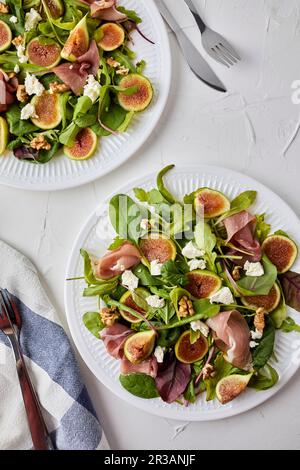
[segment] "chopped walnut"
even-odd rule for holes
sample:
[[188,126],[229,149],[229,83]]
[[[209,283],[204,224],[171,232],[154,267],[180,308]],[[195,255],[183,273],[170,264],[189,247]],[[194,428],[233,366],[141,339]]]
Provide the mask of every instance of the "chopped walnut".
[[63,93],[70,90],[70,88],[68,85],[59,83],[57,82],[53,82],[51,83],[50,84],[50,92],[51,94],[58,93]]
[[118,68],[116,72],[117,75],[127,76],[129,72],[129,68],[124,67],[126,66],[122,66]]
[[30,147],[37,150],[50,150],[51,148],[51,144],[46,140],[45,136],[41,134],[33,139],[30,144]]
[[107,326],[111,326],[118,320],[119,316],[119,312],[117,308],[118,307],[113,307],[109,308],[105,308],[101,309],[100,314],[102,322]]
[[16,47],[22,45],[24,41],[24,38],[21,35],[17,36],[17,37],[13,39],[12,44]]
[[265,327],[265,314],[267,313],[264,308],[258,308],[256,311],[256,313],[254,319],[254,325],[257,331],[261,332],[262,333]]
[[180,317],[184,317],[193,316],[195,313],[192,302],[187,296],[184,296],[180,299],[179,304],[179,315]]
[[232,276],[235,281],[237,281],[241,279],[241,274],[240,272],[242,268],[240,266],[236,266],[233,270],[232,272]]
[[9,12],[9,7],[6,5],[2,3],[0,3],[0,12],[1,14],[5,14]]
[[23,102],[21,103],[27,102],[29,97],[26,91],[26,89],[24,85],[18,85],[17,91],[16,94],[18,101]]
[[110,56],[107,60],[107,64],[111,67],[114,68],[118,68],[121,64],[117,61],[111,57]]
[[215,372],[214,367],[213,365],[208,363],[204,366],[202,372],[204,381],[215,376],[216,374],[216,370]]

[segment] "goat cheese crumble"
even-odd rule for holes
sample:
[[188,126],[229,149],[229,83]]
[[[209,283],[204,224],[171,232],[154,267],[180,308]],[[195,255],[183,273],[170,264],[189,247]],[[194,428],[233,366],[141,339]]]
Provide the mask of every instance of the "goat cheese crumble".
[[259,343],[258,343],[254,341],[250,341],[249,345],[251,349],[256,348],[254,347],[258,346]]
[[263,334],[260,330],[259,332],[257,329],[254,331],[250,331],[251,337],[253,340],[260,339],[262,338]]
[[100,94],[101,87],[100,83],[96,80],[92,74],[89,74],[87,80],[86,84],[84,87],[84,96],[86,96],[90,98],[93,103],[95,103],[98,98]]
[[158,261],[160,260],[152,260],[150,264],[150,272],[152,276],[157,276],[161,275],[161,269],[163,264]]
[[15,16],[11,16],[9,19],[9,20],[12,24],[16,24],[18,22],[18,18]]
[[31,8],[29,12],[25,14],[25,31],[28,32],[36,28],[38,24],[42,19],[41,15],[33,8]]
[[157,295],[151,295],[146,298],[146,301],[149,306],[155,308],[163,308],[165,305],[165,300],[161,298]]
[[154,351],[154,355],[156,358],[158,363],[163,363],[165,348],[164,348],[160,346],[156,346],[155,350]]
[[20,63],[26,63],[28,62],[28,58],[25,54],[25,46],[22,44],[21,44],[16,47],[17,53],[18,58]]
[[205,252],[202,250],[198,249],[195,245],[193,241],[191,241],[187,243],[187,244],[182,250],[182,255],[189,259],[193,259],[195,258],[204,256]]
[[264,275],[264,269],[261,263],[259,262],[253,262],[246,261],[244,268],[246,275],[252,277],[259,277],[263,275]]
[[16,64],[14,68],[14,71],[17,75],[20,71],[20,68],[18,64]]
[[29,103],[23,107],[21,111],[21,120],[27,120],[31,118],[37,118],[36,111],[34,105],[30,103]]
[[192,330],[195,331],[199,331],[206,337],[208,336],[209,332],[209,328],[205,323],[200,320],[196,320],[198,321],[192,321],[190,325]]
[[130,291],[134,291],[138,286],[139,279],[129,270],[126,270],[122,275],[122,285],[128,289]]
[[198,270],[196,269],[205,270],[206,268],[206,261],[202,259],[201,260],[193,259],[187,263],[191,271]]
[[25,84],[25,88],[26,92],[28,95],[32,95],[41,96],[45,89],[43,85],[40,82],[35,76],[30,74],[27,72],[24,84]]
[[231,291],[228,287],[224,287],[222,288],[210,297],[210,303],[221,303],[227,305],[233,304],[234,303],[234,299]]

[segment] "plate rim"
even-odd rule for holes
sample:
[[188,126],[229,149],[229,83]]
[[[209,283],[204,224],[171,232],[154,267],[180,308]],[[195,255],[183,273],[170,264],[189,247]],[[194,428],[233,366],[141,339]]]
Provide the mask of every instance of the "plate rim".
[[[228,418],[239,415],[255,408],[277,394],[281,389],[285,387],[300,367],[300,357],[290,368],[287,374],[275,386],[268,390],[262,391],[258,394],[254,404],[251,399],[247,402],[239,405],[239,408],[219,408],[213,412],[209,411],[193,412],[189,415],[184,415],[171,408],[167,407],[162,409],[154,407],[150,409],[146,407],[147,400],[136,397],[120,387],[113,387],[114,381],[109,378],[102,369],[96,367],[94,363],[94,359],[89,363],[87,356],[92,357],[86,345],[82,341],[80,345],[80,332],[75,323],[71,320],[72,313],[69,307],[70,296],[69,285],[67,281],[64,282],[64,302],[67,321],[70,332],[75,345],[85,364],[98,380],[103,385],[115,395],[127,403],[141,410],[150,414],[165,418],[173,419],[181,421],[200,422],[214,421]],[[300,228],[300,221],[294,210],[290,207],[288,203],[267,186],[254,178],[237,171],[227,168],[219,166],[206,164],[192,165],[178,165],[176,164],[174,168],[179,170],[180,173],[189,172],[221,172],[226,176],[236,178],[242,178],[242,183],[253,184],[265,192],[269,193],[270,196],[284,205],[298,222]],[[76,259],[73,255],[80,241],[94,222],[94,219],[98,217],[97,212],[100,206],[96,206],[94,210],[89,215],[75,239],[69,256],[66,270],[65,279],[72,273],[72,266]],[[108,195],[104,201],[105,205],[116,192],[128,192],[128,187],[133,188],[138,184],[141,185],[144,181],[156,178],[157,172],[144,173],[141,177],[133,178],[122,187]]]
[[150,8],[154,21],[161,24],[161,32],[164,54],[163,60],[164,68],[164,81],[165,85],[163,95],[159,94],[160,100],[154,105],[157,107],[155,119],[151,121],[148,127],[148,132],[141,137],[140,141],[133,145],[130,152],[121,162],[117,161],[110,165],[99,174],[90,171],[86,176],[81,177],[77,176],[75,181],[72,179],[57,183],[56,182],[46,183],[26,183],[26,181],[5,181],[5,177],[0,176],[0,184],[4,186],[22,190],[46,192],[47,191],[61,191],[73,188],[77,188],[101,179],[108,174],[119,168],[135,155],[143,145],[145,145],[151,136],[165,109],[170,95],[172,72],[172,58],[169,35],[164,21],[161,16],[154,0],[142,0],[146,6]]

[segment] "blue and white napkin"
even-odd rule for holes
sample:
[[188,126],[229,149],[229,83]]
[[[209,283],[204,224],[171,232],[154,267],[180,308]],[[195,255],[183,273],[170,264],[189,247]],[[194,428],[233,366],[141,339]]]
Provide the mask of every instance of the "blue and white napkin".
[[[22,315],[23,323],[20,340],[28,369],[43,408],[43,414],[54,444],[57,449],[109,449],[108,445],[100,424],[96,415],[85,387],[81,380],[76,361],[66,334],[59,320],[57,313],[51,304],[40,282],[36,269],[27,258],[0,240],[0,285],[14,295],[14,299]],[[3,333],[0,331],[0,449],[31,449],[32,445],[16,371],[13,354]]]

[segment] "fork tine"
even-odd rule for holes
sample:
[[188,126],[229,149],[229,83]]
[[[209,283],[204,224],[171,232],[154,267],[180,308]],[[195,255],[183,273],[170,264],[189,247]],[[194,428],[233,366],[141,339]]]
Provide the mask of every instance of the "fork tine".
[[230,42],[226,41],[223,37],[221,45],[225,48],[236,60],[240,61],[241,59],[240,55],[237,52],[229,43]]
[[235,63],[239,62],[238,61],[238,59],[233,56],[226,48],[222,43],[219,43],[218,47],[220,48],[227,57]]
[[223,59],[224,60],[232,66],[233,64],[234,66],[234,63],[230,56],[225,52],[221,49],[219,45],[216,45],[215,47]]
[[228,68],[231,66],[224,60],[223,59],[218,53],[215,49],[215,48],[212,47],[210,50],[212,58],[223,65],[224,65]]

